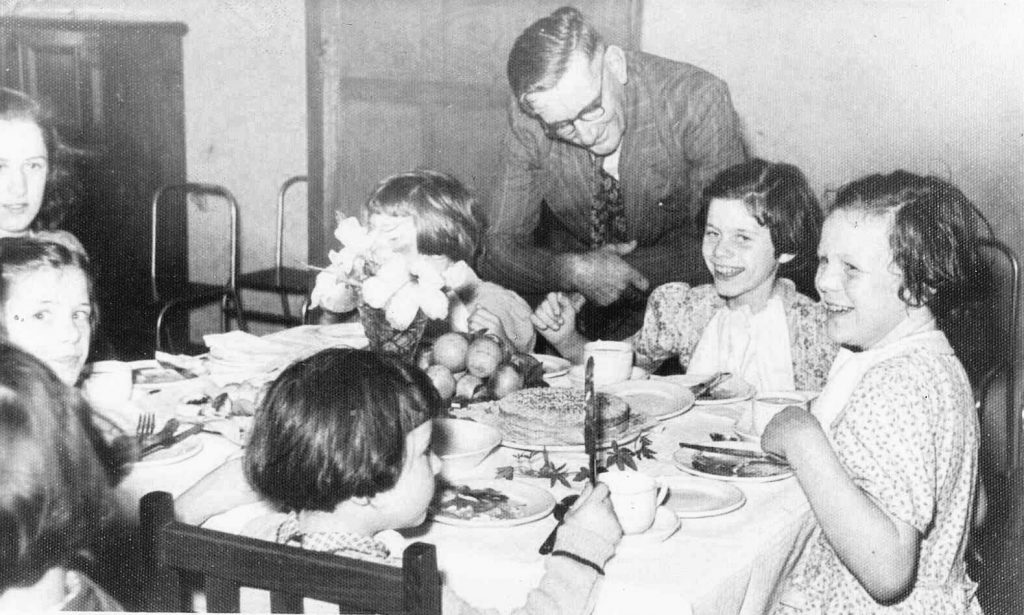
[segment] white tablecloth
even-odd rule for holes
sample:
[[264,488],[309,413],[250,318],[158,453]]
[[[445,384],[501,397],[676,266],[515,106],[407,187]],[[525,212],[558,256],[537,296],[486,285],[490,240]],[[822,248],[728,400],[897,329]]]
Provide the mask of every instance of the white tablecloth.
[[[720,516],[682,520],[678,531],[662,543],[647,543],[626,537],[609,563],[596,610],[597,615],[630,613],[761,614],[809,535],[809,507],[795,478],[765,483],[735,483],[748,498],[743,508]],[[556,521],[550,516],[538,522],[502,529],[477,529],[430,523],[406,533],[408,539],[435,543],[446,582],[459,594],[475,605],[506,610],[522,604],[543,573],[544,558],[537,551]],[[684,474],[671,460],[680,440],[701,441],[711,432],[727,432],[745,407],[741,405],[697,407],[690,412],[658,425],[650,433],[657,459],[639,461],[639,470],[654,476],[676,476]],[[177,463],[135,469],[121,487],[126,502],[137,501],[144,492],[160,489],[178,495],[239,449],[235,444],[217,435],[202,434],[203,448],[197,455]],[[515,465],[516,450],[500,446],[476,469],[458,478],[494,478],[497,467]],[[241,512],[210,521],[213,528],[237,531],[251,513]],[[577,453],[552,454],[552,460],[576,468],[585,465],[585,456]],[[546,480],[515,477],[548,489],[559,498],[571,492],[560,484],[552,488]],[[298,328],[298,339],[319,339],[310,328]]]

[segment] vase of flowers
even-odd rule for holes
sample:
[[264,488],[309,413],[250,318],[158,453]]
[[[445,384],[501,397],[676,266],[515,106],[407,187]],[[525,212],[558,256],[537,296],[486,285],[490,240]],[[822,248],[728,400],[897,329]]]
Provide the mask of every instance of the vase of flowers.
[[343,248],[329,252],[330,265],[319,273],[311,297],[311,306],[343,313],[357,308],[372,350],[396,354],[411,361],[414,357],[428,319],[446,319],[449,310],[448,280],[462,272],[466,266],[462,261],[440,272],[427,256],[394,253],[380,240],[361,225],[356,218],[346,218],[339,221],[335,234]]

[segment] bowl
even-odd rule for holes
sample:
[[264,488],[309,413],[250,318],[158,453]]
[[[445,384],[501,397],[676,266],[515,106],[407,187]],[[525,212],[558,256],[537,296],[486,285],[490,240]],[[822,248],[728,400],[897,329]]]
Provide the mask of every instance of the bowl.
[[432,448],[442,461],[442,476],[449,477],[461,475],[472,470],[484,460],[492,450],[501,443],[501,435],[498,430],[490,426],[464,419],[442,419],[434,420],[432,440]]

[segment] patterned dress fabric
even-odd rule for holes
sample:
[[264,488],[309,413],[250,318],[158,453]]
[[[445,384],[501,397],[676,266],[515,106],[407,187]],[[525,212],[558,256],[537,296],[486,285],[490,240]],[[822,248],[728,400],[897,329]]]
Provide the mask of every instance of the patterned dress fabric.
[[982,613],[975,594],[976,585],[967,576],[964,560],[977,470],[978,428],[970,385],[960,362],[952,355],[920,350],[884,361],[867,371],[832,426],[831,435],[841,462],[857,485],[894,518],[910,525],[922,534],[916,582],[908,597],[888,607],[876,603],[839,559],[819,527],[798,560],[772,613],[776,615],[840,613],[957,615]]
[[[649,301],[642,328],[633,339],[637,365],[647,368],[655,367],[665,360],[676,356],[685,370],[704,330],[718,309],[725,305],[725,301],[716,293],[713,285],[690,286],[684,283],[671,283],[659,287],[653,292]],[[786,313],[795,385],[800,390],[822,390],[839,346],[826,335],[826,313],[822,305],[798,293],[790,280],[781,277],[775,287]]]

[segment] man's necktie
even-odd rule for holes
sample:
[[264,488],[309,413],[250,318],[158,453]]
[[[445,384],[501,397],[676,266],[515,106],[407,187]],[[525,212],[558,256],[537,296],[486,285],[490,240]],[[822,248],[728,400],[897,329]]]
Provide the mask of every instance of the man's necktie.
[[594,197],[590,215],[590,223],[591,243],[592,247],[599,247],[608,243],[619,243],[628,241],[628,229],[623,200],[618,180],[606,171],[601,164],[599,159],[596,164],[599,181],[599,188]]

